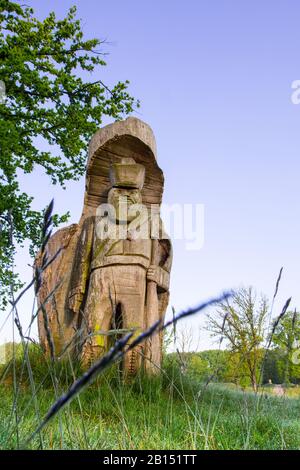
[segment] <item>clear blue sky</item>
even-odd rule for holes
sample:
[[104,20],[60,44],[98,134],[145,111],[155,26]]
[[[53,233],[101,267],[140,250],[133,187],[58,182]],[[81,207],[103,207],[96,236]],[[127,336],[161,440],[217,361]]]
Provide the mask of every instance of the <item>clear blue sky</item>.
[[[124,1],[31,1],[26,2],[35,8],[37,16],[43,17],[52,9],[62,16],[70,5],[76,3],[87,36],[107,39],[108,67],[102,71],[101,78],[110,85],[119,80],[130,79],[130,92],[141,101],[142,106],[137,116],[151,125],[157,139],[159,163],[165,174],[165,202],[205,204],[205,241],[203,250],[187,252],[183,242],[175,242],[171,289],[171,303],[178,310],[194,304],[227,288],[250,284],[269,296],[273,294],[274,286],[280,267],[285,267],[277,305],[276,314],[288,296],[293,295],[292,306],[300,308],[300,216],[299,189],[300,107],[291,103],[291,83],[300,77],[300,4],[297,0],[277,1],[204,0]],[[57,211],[71,210],[72,222],[78,221],[82,208],[83,182],[69,184],[65,192],[53,187],[38,173],[23,180],[25,190],[29,188],[37,196],[36,207],[43,207],[54,195]],[[18,257],[18,267],[30,278],[30,269],[24,268],[28,261],[23,255]],[[202,332],[200,349],[210,345],[207,335]],[[189,321],[196,333],[200,319]],[[28,318],[27,308],[26,300],[21,311],[24,318]]]

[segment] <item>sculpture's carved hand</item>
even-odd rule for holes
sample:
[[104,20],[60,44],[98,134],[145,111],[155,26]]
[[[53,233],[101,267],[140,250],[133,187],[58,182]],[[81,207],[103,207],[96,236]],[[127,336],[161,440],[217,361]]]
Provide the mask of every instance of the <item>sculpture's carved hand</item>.
[[158,283],[159,283],[160,273],[159,267],[154,265],[152,265],[148,268],[147,273],[147,280],[152,281]]
[[69,298],[69,307],[74,313],[78,313],[80,308],[81,302],[82,304],[83,297],[81,293],[78,293]]

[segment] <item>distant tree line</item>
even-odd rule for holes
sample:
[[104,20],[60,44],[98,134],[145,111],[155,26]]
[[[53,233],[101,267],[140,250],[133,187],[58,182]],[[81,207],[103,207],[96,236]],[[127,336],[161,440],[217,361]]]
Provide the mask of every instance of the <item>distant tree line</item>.
[[[165,358],[165,364],[176,363],[179,367],[183,360],[186,366],[185,373],[190,377],[201,382],[213,382],[232,383],[241,387],[250,387],[252,386],[247,369],[239,353],[234,353],[228,350],[205,350],[207,351],[182,353],[180,361],[176,352],[172,353]],[[262,360],[264,357],[264,365],[261,377],[261,385],[272,383],[273,384],[291,384],[300,385],[300,365],[289,363],[289,381],[286,380],[286,356],[283,350],[279,349],[272,349],[266,352],[262,348],[260,351],[260,360],[258,366],[262,368]]]
[[[257,391],[260,385],[269,383],[278,384],[300,384],[300,314],[297,310],[289,311],[290,299],[288,299],[279,315],[272,319],[272,310],[266,297],[262,296],[258,299],[252,287],[239,289],[232,297],[219,305],[213,313],[209,314],[206,328],[218,341],[218,349],[192,353],[188,352],[177,352],[166,356],[166,362],[172,362],[176,361],[184,373],[195,379],[204,382],[214,381],[234,383],[243,387],[251,386],[253,390]],[[278,289],[277,284],[274,299]]]

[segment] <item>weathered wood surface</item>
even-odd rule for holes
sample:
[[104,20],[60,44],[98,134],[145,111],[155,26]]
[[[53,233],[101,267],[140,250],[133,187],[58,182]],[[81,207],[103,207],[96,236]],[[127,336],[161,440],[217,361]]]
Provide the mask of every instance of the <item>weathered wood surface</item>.
[[[53,235],[47,245],[48,258],[52,257],[61,248],[61,253],[43,274],[42,284],[38,294],[39,306],[44,302],[50,292],[54,291],[52,296],[45,304],[48,324],[54,343],[56,356],[60,355],[69,343],[73,341],[70,352],[78,357],[87,365],[106,351],[112,339],[110,330],[127,329],[134,330],[136,334],[150,325],[159,318],[163,318],[168,304],[169,294],[169,282],[172,260],[172,249],[170,239],[161,231],[159,240],[133,240],[129,232],[126,240],[99,240],[96,235],[97,209],[99,205],[108,201],[108,197],[117,204],[116,200],[108,195],[114,191],[118,193],[131,194],[149,208],[151,204],[157,204],[158,210],[162,199],[164,178],[163,174],[156,161],[156,146],[154,136],[149,126],[136,118],[130,118],[125,121],[115,123],[100,129],[90,141],[83,212],[79,223],[60,230]],[[133,374],[143,365],[151,373],[157,372],[160,368],[162,349],[162,335],[155,337],[126,357],[123,366],[126,373]],[[40,341],[46,352],[50,352],[45,330],[45,319],[40,312],[38,320]],[[122,174],[137,189],[122,186]],[[111,165],[115,163],[121,163],[122,167]],[[137,166],[143,164],[144,172]],[[39,256],[35,262],[40,263]],[[117,172],[112,176],[112,170]]]

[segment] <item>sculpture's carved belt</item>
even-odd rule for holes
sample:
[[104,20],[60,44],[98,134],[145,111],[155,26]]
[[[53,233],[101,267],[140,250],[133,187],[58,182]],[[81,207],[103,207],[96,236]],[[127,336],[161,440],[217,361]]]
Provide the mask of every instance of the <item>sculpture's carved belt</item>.
[[137,265],[143,267],[144,269],[148,269],[150,265],[150,259],[146,257],[139,255],[139,256],[128,254],[128,255],[125,254],[121,255],[114,255],[108,256],[104,258],[100,262],[96,260],[92,263],[91,268],[93,270],[97,268],[100,268],[115,265]]

